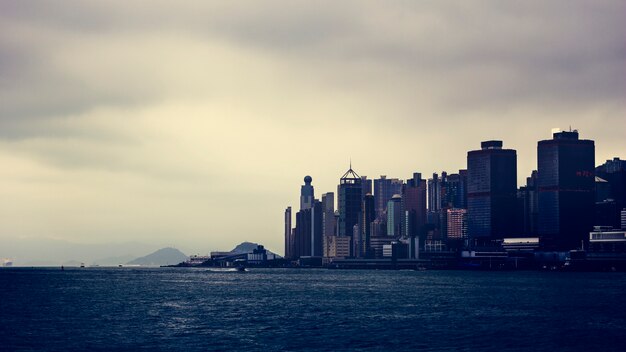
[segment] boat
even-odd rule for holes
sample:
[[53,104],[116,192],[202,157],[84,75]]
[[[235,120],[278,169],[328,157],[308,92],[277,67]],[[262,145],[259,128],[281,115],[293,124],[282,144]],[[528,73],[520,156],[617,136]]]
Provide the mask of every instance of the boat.
[[6,267],[10,267],[14,264],[13,263],[12,259],[8,258],[4,258],[3,261],[3,265],[1,266]]

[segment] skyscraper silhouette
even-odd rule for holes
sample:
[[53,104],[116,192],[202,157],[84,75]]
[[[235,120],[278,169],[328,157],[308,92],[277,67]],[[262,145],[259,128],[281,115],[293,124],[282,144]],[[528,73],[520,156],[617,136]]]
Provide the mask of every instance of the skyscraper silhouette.
[[594,207],[594,174],[595,152],[594,140],[580,140],[578,132],[574,131],[555,132],[552,140],[543,140],[538,142],[538,168],[537,173],[538,195],[538,232],[544,245],[548,248],[560,250],[574,249],[581,246],[581,241],[587,241],[593,225]]
[[468,206],[468,235],[473,244],[486,244],[495,239],[515,235],[515,217],[517,183],[517,165],[516,150],[502,149],[502,141],[486,141],[481,143],[481,149],[468,152],[467,158],[468,186],[467,202]]

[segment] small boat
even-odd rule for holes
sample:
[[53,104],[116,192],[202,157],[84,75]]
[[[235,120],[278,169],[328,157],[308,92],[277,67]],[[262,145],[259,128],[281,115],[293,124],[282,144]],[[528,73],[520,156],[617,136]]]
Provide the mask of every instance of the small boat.
[[85,268],[85,264],[83,263],[81,263],[80,266],[80,268]]

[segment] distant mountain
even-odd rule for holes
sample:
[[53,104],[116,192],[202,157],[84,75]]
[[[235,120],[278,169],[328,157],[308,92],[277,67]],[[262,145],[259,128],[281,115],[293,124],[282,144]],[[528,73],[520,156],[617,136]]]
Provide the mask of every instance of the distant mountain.
[[242,242],[241,244],[237,245],[234,249],[229,252],[233,253],[249,253],[251,252],[259,246],[259,244],[250,242]]
[[[231,253],[250,253],[254,251],[259,245],[260,244],[249,242],[242,242],[242,243],[238,245],[232,250],[231,249]],[[278,257],[280,257],[280,256],[274,253],[266,248],[268,254],[272,254]]]
[[189,258],[185,254],[174,248],[168,247],[167,248],[163,248],[143,257],[138,258],[128,262],[127,264],[131,265],[154,266],[167,265],[171,265],[179,263],[187,260]]

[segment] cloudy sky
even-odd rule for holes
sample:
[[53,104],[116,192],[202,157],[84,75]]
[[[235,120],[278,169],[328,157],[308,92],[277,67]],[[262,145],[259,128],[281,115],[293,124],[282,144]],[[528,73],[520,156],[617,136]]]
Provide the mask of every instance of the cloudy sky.
[[311,174],[317,195],[334,190],[351,157],[355,171],[363,175],[407,178],[414,172],[428,174],[465,168],[467,151],[478,147],[481,140],[502,139],[506,147],[517,149],[520,183],[536,166],[536,141],[550,137],[551,127],[578,128],[582,137],[596,140],[596,163],[615,156],[626,158],[626,41],[624,37],[626,9],[625,1],[217,1],[148,1],[77,1],[0,1],[0,241],[54,239],[78,243],[119,243],[127,241],[176,246],[187,253],[204,253],[216,249],[229,249],[243,240],[260,242],[279,253],[283,253],[283,209],[297,203],[303,176]]

